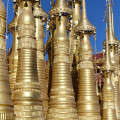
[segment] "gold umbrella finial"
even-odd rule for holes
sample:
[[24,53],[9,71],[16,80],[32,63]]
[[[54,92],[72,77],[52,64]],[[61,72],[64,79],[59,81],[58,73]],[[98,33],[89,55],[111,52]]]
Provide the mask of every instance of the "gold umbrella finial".
[[86,4],[86,0],[82,0],[82,15],[80,23],[79,23],[75,29],[76,32],[81,32],[79,31],[85,32],[86,31],[90,33],[91,34],[97,33],[96,32],[96,27],[92,25],[89,21],[87,17]]

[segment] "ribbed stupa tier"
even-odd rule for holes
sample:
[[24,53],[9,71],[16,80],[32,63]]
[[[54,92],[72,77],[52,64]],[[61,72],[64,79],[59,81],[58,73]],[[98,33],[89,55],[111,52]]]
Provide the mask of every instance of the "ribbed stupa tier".
[[112,21],[111,6],[111,5],[109,2],[109,28],[108,35],[109,49],[110,57],[111,61],[115,68],[115,70],[112,74],[111,79],[114,89],[115,97],[115,105],[116,109],[117,119],[120,120],[120,98],[119,83],[119,78],[118,71],[119,61],[117,56],[119,56],[119,53],[117,51],[119,42],[115,36],[114,31],[114,29],[112,23],[113,19]]
[[50,30],[49,35],[49,37],[47,42],[45,46],[46,46],[46,48],[48,55],[48,60],[46,68],[47,69],[46,74],[47,72],[47,76],[45,76],[49,79],[47,79],[48,83],[48,95],[50,96],[51,85],[52,77],[52,71],[53,57],[54,57],[53,54],[53,40],[55,33],[56,30],[53,29],[53,23],[54,23],[52,19],[51,20],[49,24],[50,24],[49,32]]
[[80,64],[79,68],[80,66],[79,74],[79,78],[78,95],[77,105],[79,118],[81,120],[87,120],[85,119],[94,120],[99,120],[101,119],[100,114],[100,110],[98,101],[96,91],[95,79],[95,75],[92,59],[92,55],[93,53],[91,45],[89,39],[89,34],[83,34],[83,38],[81,40],[81,45],[83,46],[87,46],[85,47],[81,47],[80,63],[79,66]]
[[82,17],[80,22],[75,28],[76,33],[79,35],[81,35],[80,52],[79,69],[79,78],[78,95],[77,106],[78,110],[79,120],[101,120],[100,114],[99,103],[97,98],[96,89],[95,74],[93,65],[93,61],[92,56],[93,58],[93,52],[89,37],[90,37],[91,34],[95,34],[95,32],[96,28],[90,23],[87,17],[86,9],[86,5],[85,0],[82,0]]
[[13,110],[13,106],[11,100],[11,93],[9,79],[8,66],[6,52],[5,36],[6,24],[6,11],[3,3],[2,0],[0,0],[0,120],[14,120],[15,118],[14,112]]
[[[115,69],[116,68],[114,73],[112,73],[112,75],[111,75],[111,81],[112,81],[112,84],[114,88],[114,94],[115,94],[115,107],[116,107],[116,114],[117,114],[117,118],[118,118],[118,120],[120,120],[120,91],[119,91],[119,81],[118,80],[119,80],[119,77],[117,72],[118,72],[117,67],[118,64],[116,65]],[[112,64],[114,62],[112,61],[113,59],[111,59]],[[112,53],[114,50],[111,50]],[[110,53],[110,56],[111,56],[111,53]],[[114,54],[115,55],[115,54]],[[115,57],[115,56],[114,56]],[[110,57],[111,58],[111,57]],[[115,65],[115,64],[114,64]]]
[[77,67],[79,55],[77,53],[79,52],[77,52],[79,48],[80,44],[80,40],[79,38],[78,40],[79,36],[75,35],[74,29],[77,24],[78,26],[78,24],[80,21],[81,17],[81,13],[80,6],[81,4],[79,0],[74,1],[70,0],[68,0],[70,4],[72,1],[72,8],[73,14],[72,12],[73,16],[71,21],[71,25],[70,32],[71,30],[69,38],[70,42],[70,67],[72,78],[73,86],[75,94],[75,98],[77,101],[78,89],[78,71]]
[[[8,25],[8,30],[12,32],[13,38],[13,44],[11,49],[8,55],[9,61],[9,72],[10,86],[12,94],[12,98],[13,100],[14,90],[14,85],[16,81],[17,69],[18,55],[18,50],[17,52],[18,44],[18,38],[17,40],[18,34],[17,27],[18,13],[16,13],[14,18],[12,22]],[[16,5],[15,6],[16,8]]]
[[48,106],[48,85],[47,85],[48,83],[46,78],[45,67],[46,67],[45,65],[44,50],[44,41],[43,43],[44,35],[44,26],[47,19],[47,13],[44,12],[46,11],[43,11],[41,4],[39,8],[39,2],[36,2],[34,6],[34,13],[36,24],[36,39],[37,55],[37,67],[39,80],[41,89],[41,97],[43,104],[45,114],[47,114]]
[[40,95],[40,86],[38,78],[37,67],[36,47],[35,30],[35,21],[34,16],[32,12],[32,2],[30,1],[24,1],[24,0],[20,2],[20,10],[22,11],[18,19],[18,64],[16,81],[15,86],[15,90],[13,102],[14,104],[14,108],[16,116],[16,120],[44,120],[44,116],[42,103]]
[[[104,74],[105,81],[104,86],[102,91],[103,95],[102,100],[103,98],[103,102],[102,115],[102,120],[117,120],[115,107],[114,94],[114,90],[113,86],[111,82],[111,78],[112,72],[108,70],[109,71],[105,71],[103,72]],[[106,69],[108,69],[107,67]]]
[[52,85],[50,95],[50,104],[48,114],[48,120],[78,120],[78,118],[75,101],[73,87],[72,88],[72,83],[70,71],[69,53],[68,42],[69,39],[68,39],[66,27],[68,18],[65,16],[56,16],[56,27],[57,31],[55,35],[55,38],[53,43],[54,49],[54,58],[53,62],[52,79]]

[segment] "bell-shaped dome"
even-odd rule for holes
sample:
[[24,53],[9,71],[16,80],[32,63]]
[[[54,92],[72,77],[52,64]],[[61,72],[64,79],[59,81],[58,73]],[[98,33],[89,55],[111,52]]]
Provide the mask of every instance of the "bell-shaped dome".
[[45,18],[46,21],[48,17],[48,15],[43,9],[41,5],[40,6],[39,8],[39,3],[37,2],[34,7],[34,16],[37,17],[41,17]]
[[109,29],[108,34],[109,44],[114,44],[118,45],[119,43],[119,41],[116,37],[114,33],[114,29],[112,23],[113,25],[112,21],[113,22],[112,18],[111,9],[111,4],[109,4]]
[[80,23],[76,26],[75,30],[76,32],[80,32],[85,31],[83,32],[87,31],[88,33],[88,31],[92,33],[94,33],[96,31],[96,27],[92,25],[89,21],[87,17],[86,7],[86,3],[85,0],[82,0],[82,17]]
[[[34,16],[32,12],[32,8],[31,10],[32,6],[31,8],[32,4],[31,2],[26,2],[28,3],[24,2],[21,4],[24,4],[20,6],[25,6],[20,10],[20,14],[18,20],[18,25],[23,23],[28,24],[33,24],[31,25],[35,24],[35,21]],[[24,5],[27,4],[26,6]]]
[[[20,15],[18,20],[18,24],[23,23],[29,24],[34,23],[35,25],[35,20],[33,15],[31,11],[30,13],[30,11],[26,9],[26,11],[25,9],[25,7],[21,14]],[[23,11],[25,10],[25,11],[25,12]]]
[[56,14],[62,13],[71,14],[72,10],[70,8],[67,4],[65,0],[56,0],[56,2],[55,6],[51,9],[49,13],[51,15],[49,16]]

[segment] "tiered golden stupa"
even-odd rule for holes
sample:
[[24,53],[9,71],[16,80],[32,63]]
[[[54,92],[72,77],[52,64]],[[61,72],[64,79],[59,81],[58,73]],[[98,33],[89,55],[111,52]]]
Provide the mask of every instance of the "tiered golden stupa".
[[19,10],[17,5],[15,1],[14,6],[15,11],[14,9],[15,15],[15,16],[13,20],[8,26],[8,30],[12,32],[13,38],[13,44],[11,49],[8,55],[9,61],[9,72],[10,86],[12,94],[12,98],[13,100],[14,92],[14,87],[16,80],[17,70],[18,56],[18,50],[17,52],[18,44],[18,37],[17,39],[18,35],[17,25],[18,17],[18,10]]
[[14,112],[13,109],[13,105],[11,100],[11,96],[10,85],[9,81],[8,66],[6,52],[5,36],[6,24],[6,11],[3,3],[2,0],[0,0],[0,120],[14,120],[15,118]]
[[75,35],[74,29],[78,24],[80,22],[81,16],[81,8],[80,10],[81,4],[81,0],[73,0],[75,1],[71,0],[67,0],[68,2],[72,7],[72,17],[71,21],[70,34],[69,38],[70,42],[70,61],[71,65],[70,68],[71,66],[71,71],[73,71],[74,67],[74,63],[75,65],[74,61],[78,62],[77,61],[77,59],[76,56],[77,58],[76,53],[77,49],[79,46],[79,44],[80,40],[78,40],[78,36]]
[[[47,23],[47,30],[49,30],[49,37],[47,42],[45,46],[46,48],[46,50],[48,54],[48,60],[46,68],[47,72],[46,70],[47,74],[47,77],[46,75],[48,82],[48,95],[50,95],[51,86],[52,76],[52,69],[54,54],[53,56],[54,51],[53,46],[53,42],[55,35],[56,30],[55,27],[55,18],[52,16],[54,15],[50,16],[50,18]],[[54,0],[52,0],[51,2],[52,8],[54,5]],[[49,69],[49,73],[48,71]]]
[[[115,105],[115,99],[114,92],[114,88],[112,84],[111,77],[112,73],[114,70],[114,66],[111,62],[110,60],[110,56],[109,53],[110,55],[108,40],[108,31],[107,24],[108,20],[107,15],[107,5],[106,8],[106,15],[105,19],[106,23],[106,58],[104,63],[102,67],[101,68],[102,71],[104,75],[105,81],[104,86],[102,92],[103,96],[102,99],[103,103],[102,116],[102,120],[117,120]],[[110,8],[110,3],[109,6]]]
[[68,44],[69,46],[69,39],[67,34],[67,30],[66,28],[69,15],[70,13],[71,15],[71,10],[67,5],[66,1],[64,0],[56,0],[56,4],[54,6],[50,11],[50,16],[51,16],[55,17],[55,21],[56,29],[55,36],[53,42],[54,56],[53,61],[52,80],[51,90],[50,95],[50,104],[49,108],[48,115],[47,119],[50,120],[78,120],[78,118],[75,101],[74,93],[72,85],[72,82],[70,70],[69,51]]
[[81,8],[80,10],[81,4],[81,0],[73,0],[75,1],[71,0],[68,0],[68,2],[72,7],[72,17],[71,22],[69,41],[70,41],[69,43],[69,47],[70,51],[69,49],[70,55],[70,67],[72,78],[73,86],[75,94],[75,98],[77,101],[78,89],[78,72],[77,67],[79,58],[78,56],[80,55],[77,55],[77,51],[79,48],[80,44],[80,40],[79,36],[76,35],[74,31],[74,29],[78,24],[80,22],[81,16]]
[[84,0],[82,0],[82,17],[80,22],[75,28],[76,33],[78,33],[79,34],[81,38],[80,48],[80,52],[79,69],[79,82],[78,95],[77,106],[78,110],[79,120],[87,120],[85,119],[94,120],[99,120],[101,119],[100,114],[99,102],[98,101],[96,92],[95,77],[94,69],[93,64],[93,58],[92,60],[93,52],[92,47],[89,39],[90,35],[91,35],[95,34],[96,30],[96,29],[89,21],[87,17],[86,8],[86,1]]
[[[86,0],[51,0],[52,9],[49,12],[49,20],[47,19],[48,15],[43,9],[41,5],[41,0],[13,0],[15,16],[12,22],[8,25],[8,29],[13,35],[13,44],[11,49],[8,54],[9,66],[9,74],[8,71],[8,66],[6,53],[5,34],[5,30],[7,25],[6,20],[6,15],[5,8],[1,0],[0,1],[0,70],[0,120],[88,120],[120,120],[120,89],[119,85],[120,77],[120,67],[119,69],[120,59],[119,52],[120,42],[116,38],[114,33],[113,12],[112,8],[113,0],[107,0],[106,8],[109,9],[109,21],[108,21],[107,10],[106,13],[106,42],[104,42],[104,47],[106,50],[106,56],[104,62],[104,54],[100,61],[94,61],[94,66],[93,63],[93,52],[92,47],[90,41],[90,36],[96,34],[96,27],[92,25],[89,21],[87,17],[86,6]],[[105,80],[103,90],[101,86],[100,96],[102,102],[99,104],[97,97],[98,87],[98,83],[95,79],[96,62],[100,63],[101,69]],[[49,37],[45,46],[44,44],[44,36],[45,26],[49,33]],[[48,54],[48,62],[45,61],[45,56],[47,50]],[[109,30],[107,27],[108,22],[109,23]],[[10,84],[9,81],[9,76],[10,78]],[[100,107],[101,109],[101,115],[100,112]],[[47,23],[47,26],[44,24]]]
[[37,55],[37,67],[39,80],[41,89],[41,98],[43,103],[45,114],[47,114],[48,106],[48,85],[47,85],[48,83],[46,77],[45,70],[45,66],[46,62],[45,64],[44,51],[44,40],[43,42],[44,36],[44,27],[45,23],[47,20],[48,15],[47,14],[42,8],[41,3],[42,2],[38,0],[38,2],[37,0],[34,6],[34,11],[33,11],[36,23],[36,39]]
[[16,120],[44,120],[44,116],[42,103],[40,95],[40,86],[38,78],[37,68],[37,64],[36,45],[35,31],[36,29],[35,24],[35,20],[34,16],[32,12],[33,2],[35,1],[31,0],[27,0],[29,1],[23,0],[18,1],[18,3],[20,6],[20,12],[21,10],[18,20],[18,64],[16,81],[15,86],[15,91],[13,101],[15,114],[16,116]]
[[115,95],[115,103],[117,118],[119,120],[120,118],[120,95],[119,86],[119,82],[118,69],[119,63],[117,59],[118,59],[120,58],[116,56],[119,56],[119,53],[117,51],[119,43],[119,42],[115,36],[114,32],[114,28],[111,26],[113,26],[112,23],[112,19],[111,8],[111,4],[109,0],[109,24],[108,39],[109,47],[110,59],[115,68],[115,70],[112,74],[111,79],[114,89]]

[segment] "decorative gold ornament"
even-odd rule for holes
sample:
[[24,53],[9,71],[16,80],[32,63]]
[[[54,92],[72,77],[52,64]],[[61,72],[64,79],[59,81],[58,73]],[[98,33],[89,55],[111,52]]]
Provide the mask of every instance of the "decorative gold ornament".
[[18,56],[18,50],[17,52],[18,44],[18,38],[17,40],[18,34],[17,26],[18,16],[18,8],[17,4],[14,4],[15,12],[15,16],[13,20],[8,26],[8,30],[12,32],[13,38],[13,44],[11,49],[8,55],[9,61],[9,72],[10,86],[12,94],[12,98],[13,100],[14,91],[14,87],[16,80],[17,70]]
[[36,31],[35,25],[35,21],[34,16],[32,12],[32,2],[34,1],[27,0],[29,1],[24,0],[20,0],[20,14],[18,20],[18,64],[16,81],[15,86],[15,90],[13,102],[14,104],[14,108],[16,116],[16,120],[44,120],[44,116],[42,103],[40,95],[40,86],[38,78],[37,67],[37,63],[36,46],[35,29]]
[[6,52],[5,36],[6,24],[6,11],[3,3],[2,0],[0,0],[0,120],[14,120],[15,118],[14,112],[13,109],[13,105],[11,101],[11,95],[10,86],[9,79],[8,66]]
[[45,67],[46,62],[45,64],[44,51],[44,40],[43,42],[44,36],[44,27],[45,23],[47,20],[48,15],[47,14],[42,8],[41,4],[41,0],[39,5],[39,2],[36,2],[34,6],[34,11],[33,11],[35,19],[36,25],[36,39],[37,55],[37,66],[39,81],[41,89],[41,97],[43,104],[45,114],[47,115],[48,105],[48,84],[47,80],[45,76],[46,76],[45,69],[46,65]]
[[71,14],[71,10],[66,3],[66,1],[64,0],[56,0],[56,3],[54,7],[51,7],[53,8],[49,11],[49,15],[52,16],[53,14],[53,16],[60,13],[64,13]]
[[96,90],[95,80],[95,76],[93,64],[93,58],[92,60],[93,54],[93,52],[91,44],[89,38],[91,34],[95,34],[96,29],[89,21],[87,17],[86,9],[86,5],[85,0],[82,0],[82,17],[80,22],[75,28],[75,32],[80,35],[81,39],[80,48],[80,52],[79,69],[79,82],[78,95],[77,106],[78,110],[79,120],[101,120],[99,104],[97,97]]
[[68,44],[69,40],[67,33],[67,29],[66,29],[68,18],[68,14],[72,13],[71,12],[71,10],[67,5],[65,0],[56,0],[56,4],[55,5],[49,13],[50,13],[50,16],[55,16],[56,22],[56,30],[53,42],[53,55],[54,55],[53,59],[52,78],[52,83],[50,95],[50,104],[49,108],[48,115],[47,119],[50,120],[78,120],[78,116],[77,114],[75,100],[71,77],[70,71],[69,52]]

